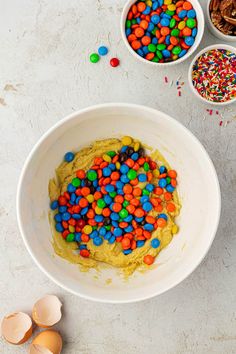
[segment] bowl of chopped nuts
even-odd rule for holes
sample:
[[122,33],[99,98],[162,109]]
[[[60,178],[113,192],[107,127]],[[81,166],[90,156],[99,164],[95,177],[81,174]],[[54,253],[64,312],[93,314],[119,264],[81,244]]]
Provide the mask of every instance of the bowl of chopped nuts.
[[220,39],[225,41],[236,42],[236,0],[208,0],[207,9],[206,13],[208,21],[207,21],[209,29],[213,35]]

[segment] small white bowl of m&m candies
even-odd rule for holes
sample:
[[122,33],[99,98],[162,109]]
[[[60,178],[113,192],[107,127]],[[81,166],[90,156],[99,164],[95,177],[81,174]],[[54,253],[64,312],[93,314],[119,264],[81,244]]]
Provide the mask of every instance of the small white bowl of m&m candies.
[[161,66],[166,65],[172,65],[185,61],[196,50],[200,43],[204,32],[204,16],[201,6],[197,0],[188,0],[184,1],[180,0],[129,0],[124,7],[121,20],[121,31],[123,39],[129,51],[138,59],[143,62]]
[[212,45],[205,48],[196,55],[190,66],[188,76],[190,87],[195,96],[196,96],[203,102],[214,105],[228,105],[236,102],[236,48],[225,44],[215,44],[217,45]]

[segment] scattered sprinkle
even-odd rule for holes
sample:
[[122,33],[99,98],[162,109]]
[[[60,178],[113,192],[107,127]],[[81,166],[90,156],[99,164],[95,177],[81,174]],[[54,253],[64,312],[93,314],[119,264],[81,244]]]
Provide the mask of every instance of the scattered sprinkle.
[[182,96],[182,90],[181,92],[183,85],[184,87],[185,82],[183,81],[180,82],[179,80],[180,80],[182,76],[180,75],[177,80],[175,78],[174,80],[169,78],[166,75],[164,78],[164,83],[168,83],[170,88],[171,87],[172,87],[175,81],[175,83],[178,97]]

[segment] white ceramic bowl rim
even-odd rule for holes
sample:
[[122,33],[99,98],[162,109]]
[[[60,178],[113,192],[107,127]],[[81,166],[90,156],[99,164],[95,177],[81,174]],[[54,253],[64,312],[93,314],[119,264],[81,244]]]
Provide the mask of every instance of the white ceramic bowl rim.
[[230,51],[236,54],[236,48],[233,47],[233,46],[226,44],[215,44],[206,47],[196,54],[196,55],[193,59],[189,67],[188,75],[188,79],[190,87],[195,96],[199,98],[202,102],[217,106],[225,106],[236,102],[236,98],[230,100],[225,102],[216,102],[210,101],[201,96],[198,92],[193,85],[192,80],[192,71],[194,64],[199,57],[206,52],[213,49],[225,49]]
[[92,112],[99,109],[111,107],[112,108],[122,108],[143,109],[150,113],[156,114],[158,111],[152,108],[140,105],[124,103],[109,103],[105,104],[95,105],[78,111],[66,117],[58,122],[47,131],[43,135],[34,146],[27,158],[24,164],[18,183],[16,200],[17,218],[20,231],[25,245],[29,253],[39,268],[54,282],[62,288],[73,294],[78,295],[86,299],[107,303],[128,303],[140,301],[148,299],[161,294],[176,286],[191,274],[203,260],[210,248],[214,239],[219,224],[221,209],[221,198],[219,182],[217,176],[214,166],[209,156],[204,148],[197,138],[184,126],[180,122],[161,112],[159,112],[163,117],[173,125],[188,134],[205,156],[209,164],[210,169],[213,174],[217,193],[215,201],[216,205],[216,211],[214,227],[212,234],[206,241],[206,246],[204,252],[195,259],[195,262],[178,277],[171,284],[164,287],[161,292],[155,292],[140,296],[138,295],[132,299],[125,300],[125,299],[115,300],[111,299],[104,299],[93,295],[89,296],[75,291],[68,286],[66,286],[48,271],[38,259],[31,247],[25,235],[25,225],[23,225],[21,218],[21,203],[22,193],[21,188],[29,165],[34,155],[37,151],[44,140],[53,132],[63,125],[64,123],[74,119],[80,115],[88,112]]
[[121,34],[124,42],[130,53],[136,58],[142,62],[150,65],[162,67],[167,66],[175,65],[180,63],[184,61],[190,57],[195,51],[199,45],[202,39],[204,31],[205,25],[205,20],[202,8],[198,1],[194,0],[188,0],[191,2],[195,2],[194,7],[197,13],[198,21],[198,32],[195,38],[195,41],[193,45],[184,56],[174,61],[163,63],[161,63],[149,61],[143,58],[134,51],[130,45],[127,39],[125,32],[125,23],[127,16],[129,10],[132,4],[136,2],[138,0],[128,0],[124,7],[122,12],[120,26],[121,30]]

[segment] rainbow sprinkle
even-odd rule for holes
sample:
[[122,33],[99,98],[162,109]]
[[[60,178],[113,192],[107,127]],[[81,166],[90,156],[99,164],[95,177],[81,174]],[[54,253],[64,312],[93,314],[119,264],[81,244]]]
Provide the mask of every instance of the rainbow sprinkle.
[[227,50],[223,49],[213,49],[201,55],[196,61],[193,66],[192,77],[193,85],[200,95],[204,98],[209,101],[218,102],[225,102],[236,98],[236,54]]

